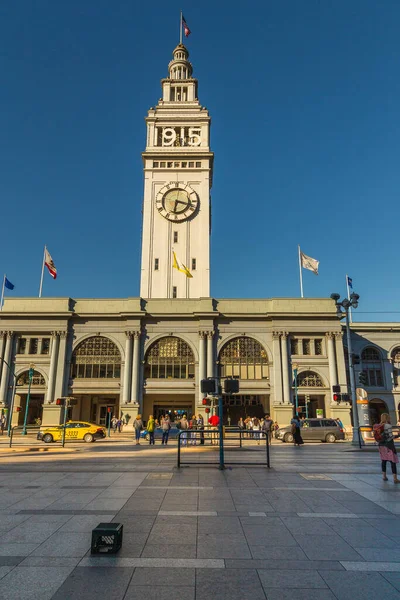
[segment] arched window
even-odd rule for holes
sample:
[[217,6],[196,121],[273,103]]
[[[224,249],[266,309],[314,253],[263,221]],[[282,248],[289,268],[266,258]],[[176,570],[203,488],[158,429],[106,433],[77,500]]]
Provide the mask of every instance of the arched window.
[[366,347],[362,352],[361,357],[362,365],[362,369],[367,375],[367,386],[372,387],[383,387],[384,384],[382,371],[381,356],[379,352],[376,348],[372,347]]
[[194,379],[195,373],[195,361],[193,352],[187,343],[183,340],[177,337],[169,336],[160,339],[151,346],[146,355],[145,368],[145,378],[156,379]]
[[72,378],[84,378],[88,379],[95,378],[105,378],[109,379],[116,378],[120,378],[121,356],[116,344],[106,337],[96,336],[83,341],[75,350],[73,354],[72,365]]
[[219,356],[220,372],[220,377],[238,377],[243,380],[260,380],[269,378],[269,372],[268,357],[267,353],[260,343],[252,338],[243,336],[229,341],[222,349]]
[[298,374],[297,383],[298,387],[324,387],[323,381],[321,379],[319,375],[314,372],[310,371],[305,371]]
[[[37,371],[34,371],[33,378],[32,376],[31,386],[44,386],[46,385],[45,380],[42,374]],[[29,384],[29,371],[25,371],[20,375],[18,376],[16,384],[18,386],[28,386]]]
[[400,347],[396,347],[392,352],[391,354],[391,358],[393,367],[393,383],[394,387],[398,387],[400,384]]

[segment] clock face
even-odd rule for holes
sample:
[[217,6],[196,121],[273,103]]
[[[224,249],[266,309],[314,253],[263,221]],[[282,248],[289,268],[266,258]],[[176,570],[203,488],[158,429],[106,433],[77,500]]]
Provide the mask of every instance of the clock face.
[[172,182],[161,189],[156,198],[156,205],[159,212],[164,218],[175,222],[184,221],[194,214],[198,205],[198,198],[196,192],[187,185],[177,182]]

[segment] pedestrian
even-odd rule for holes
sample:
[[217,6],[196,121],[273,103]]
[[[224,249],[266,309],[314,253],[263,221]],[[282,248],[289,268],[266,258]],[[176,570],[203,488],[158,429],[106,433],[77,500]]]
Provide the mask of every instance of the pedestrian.
[[254,439],[258,440],[257,441],[257,444],[260,445],[260,433],[261,427],[260,422],[256,416],[253,420],[253,431]]
[[200,440],[200,445],[204,445],[204,430],[203,432],[204,426],[204,420],[201,414],[199,414],[197,420],[197,426],[199,430],[201,430],[199,434]]
[[279,425],[277,421],[275,421],[273,425],[273,427],[274,437],[276,438],[277,433],[279,429]]
[[1,435],[3,435],[6,423],[6,419],[4,413],[3,413],[0,418],[0,427]]
[[399,461],[396,448],[394,444],[394,436],[389,414],[383,412],[380,423],[373,426],[374,436],[376,440],[378,437],[382,438],[378,442],[379,452],[381,460],[383,482],[388,480],[386,473],[386,467],[388,460],[391,464],[391,468],[395,484],[400,483],[400,481],[397,476],[397,469],[396,465]]
[[296,446],[300,447],[304,442],[301,436],[301,423],[298,415],[296,415],[292,418],[291,423],[291,431],[293,435],[294,446]]
[[270,444],[271,442],[274,424],[274,423],[269,414],[268,413],[265,417],[263,425],[263,430],[266,435],[268,438],[268,443]]
[[238,423],[238,427],[240,430],[244,430],[245,426],[244,422],[242,417],[240,417]]
[[228,425],[230,428],[231,424],[231,419],[230,414],[227,418]]
[[191,441],[190,440],[191,445],[196,445],[197,443],[197,419],[196,415],[193,415],[189,423],[189,427],[191,431],[190,435]]
[[155,434],[156,423],[154,419],[153,415],[150,415],[146,426],[146,429],[149,434],[149,445],[155,445],[154,432]]
[[143,429],[143,422],[141,416],[141,414],[138,414],[135,419],[134,423],[135,437],[136,441],[136,445],[140,445],[140,436],[141,432]]
[[212,415],[208,420],[208,422],[211,426],[212,431],[211,434],[211,444],[218,444],[218,435],[217,433],[220,422],[220,419],[218,415]]
[[111,426],[113,430],[114,433],[116,433],[117,428],[117,424],[118,420],[114,414],[111,420]]
[[119,433],[121,433],[122,427],[123,421],[122,423],[122,418],[120,417],[117,421],[117,429]]
[[168,441],[169,434],[171,427],[170,419],[168,414],[167,414],[162,417],[161,421],[162,435],[162,445],[167,445]]
[[252,437],[252,419],[249,417],[247,417],[245,421],[247,438],[248,437]]
[[187,444],[187,439],[188,435],[187,431],[189,427],[189,424],[187,420],[186,415],[183,415],[182,419],[180,421],[180,428],[184,433],[181,434],[182,444],[182,445],[186,446]]

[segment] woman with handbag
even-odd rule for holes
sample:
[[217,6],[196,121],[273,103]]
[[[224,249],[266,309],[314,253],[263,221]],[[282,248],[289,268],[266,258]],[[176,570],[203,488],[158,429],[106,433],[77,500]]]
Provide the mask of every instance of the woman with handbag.
[[301,423],[298,415],[295,415],[291,421],[291,431],[293,435],[294,440],[294,446],[296,446],[296,444],[299,448],[304,442],[302,438],[300,430],[301,426]]
[[381,461],[383,481],[387,481],[388,479],[386,473],[386,467],[388,460],[391,464],[391,468],[395,485],[400,482],[400,481],[397,477],[397,469],[396,465],[399,461],[396,448],[394,444],[394,439],[392,426],[390,420],[390,415],[384,412],[381,416],[380,424],[375,424],[373,428],[375,439],[378,439],[378,444]]

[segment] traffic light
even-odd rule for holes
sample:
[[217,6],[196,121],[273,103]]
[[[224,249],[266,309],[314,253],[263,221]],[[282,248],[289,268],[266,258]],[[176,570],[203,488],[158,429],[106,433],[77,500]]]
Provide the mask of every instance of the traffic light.
[[204,394],[218,395],[218,387],[217,380],[213,378],[209,378],[211,379],[205,379],[201,380],[201,386],[200,384],[201,392]]
[[56,401],[56,405],[59,406],[64,406],[65,404],[65,398],[58,398]]
[[340,385],[333,385],[332,388],[332,392],[335,394],[340,394]]
[[203,407],[204,406],[208,405],[209,401],[207,398],[203,398],[202,403]]
[[368,385],[368,376],[367,371],[360,371],[358,375],[358,379],[360,384],[364,385]]
[[342,394],[342,400],[345,402],[350,402],[350,395],[346,393],[347,394]]
[[224,392],[228,394],[232,394],[239,393],[239,381],[238,379],[226,378],[224,382]]
[[333,396],[333,400],[336,402],[340,403],[342,399],[342,395],[340,394],[334,393]]
[[210,412],[210,408],[208,407],[205,408],[205,413],[209,414]]
[[353,360],[353,365],[357,365],[360,364],[360,355],[354,354],[353,352],[352,356]]
[[16,408],[16,412],[21,412],[22,409],[21,406],[17,406]]

